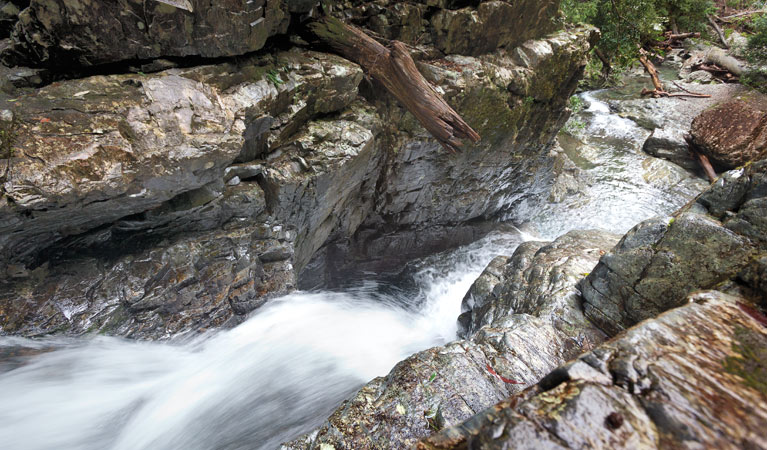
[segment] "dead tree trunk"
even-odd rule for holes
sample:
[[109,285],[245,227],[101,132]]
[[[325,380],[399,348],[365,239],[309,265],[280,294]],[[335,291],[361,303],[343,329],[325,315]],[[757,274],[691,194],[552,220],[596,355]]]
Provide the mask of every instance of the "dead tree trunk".
[[683,97],[706,98],[711,97],[709,95],[693,93],[685,90],[685,93],[669,93],[665,91],[662,84],[657,70],[654,65],[647,56],[647,52],[643,49],[640,49],[639,61],[644,67],[646,71],[651,77],[654,88],[654,90],[642,89],[641,96],[650,95],[656,98],[663,97]]
[[723,44],[724,48],[729,49],[729,45],[726,40],[726,38],[722,30],[711,15],[707,15],[707,18],[710,24],[717,34],[720,39],[721,43]]
[[717,176],[716,172],[707,156],[700,151],[690,135],[685,135],[684,138],[692,155],[696,157],[707,176],[712,183],[716,180]]
[[358,28],[346,24],[332,17],[324,17],[309,24],[308,27],[313,34],[344,57],[358,64],[374,79],[378,81],[414,115],[424,127],[428,131],[438,140],[443,147],[451,151],[457,151],[463,144],[462,140],[467,139],[477,143],[481,138],[444,100],[418,70],[405,45],[398,41],[393,41],[388,49]]

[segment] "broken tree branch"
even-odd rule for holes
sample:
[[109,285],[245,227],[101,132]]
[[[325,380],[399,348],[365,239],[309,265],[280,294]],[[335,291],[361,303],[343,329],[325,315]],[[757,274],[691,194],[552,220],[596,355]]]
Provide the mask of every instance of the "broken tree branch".
[[729,46],[726,40],[726,38],[722,30],[711,15],[709,14],[708,13],[707,18],[710,24],[714,29],[717,34],[718,35],[721,42],[726,49],[729,49]]
[[685,135],[684,138],[688,145],[689,150],[698,160],[707,176],[712,183],[716,180],[717,176],[716,172],[713,167],[710,161],[706,155],[699,151],[691,136],[689,135]]
[[683,97],[704,98],[708,98],[711,96],[709,95],[693,93],[685,90],[685,93],[670,93],[664,90],[663,86],[657,71],[654,65],[649,59],[647,53],[644,49],[640,49],[639,61],[644,67],[646,71],[651,77],[654,88],[654,90],[643,89],[641,93],[642,96],[650,95],[655,98],[666,97]]
[[324,17],[308,24],[312,33],[344,57],[359,64],[364,70],[380,83],[411,112],[431,135],[435,137],[443,147],[451,151],[457,151],[463,144],[462,139],[468,139],[475,143],[480,140],[480,136],[447,103],[418,70],[404,43],[397,41],[392,41],[389,49],[357,28],[332,17]]
[[721,17],[722,22],[727,22],[735,18],[752,15],[756,14],[767,13],[767,9],[761,9],[759,10],[747,11],[734,14],[729,16]]

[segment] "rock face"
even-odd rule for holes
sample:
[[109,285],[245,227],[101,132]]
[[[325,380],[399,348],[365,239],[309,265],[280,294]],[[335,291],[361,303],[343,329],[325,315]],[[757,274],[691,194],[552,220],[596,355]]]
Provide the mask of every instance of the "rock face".
[[767,412],[763,406],[767,400],[767,329],[764,325],[767,320],[740,299],[715,291],[693,294],[684,306],[641,324],[551,373],[536,386],[478,414],[464,424],[441,432],[419,443],[418,449],[499,448],[696,448],[703,446],[720,448],[762,448],[767,446],[763,431],[767,423]]
[[[351,238],[336,240],[315,257],[314,264],[327,273],[305,273],[301,277],[318,281],[314,282],[334,284],[333,273],[342,274],[346,278],[360,271],[376,271],[399,270],[398,260],[376,261],[380,254],[400,255],[405,261],[476,239],[482,232],[482,221],[507,213],[525,199],[548,194],[554,160],[548,151],[567,117],[565,113],[551,114],[545,111],[564,111],[566,98],[574,91],[581,74],[589,39],[596,37],[591,30],[575,30],[555,33],[543,40],[528,42],[513,51],[503,50],[479,57],[449,56],[420,66],[428,79],[442,88],[448,101],[483,138],[481,143],[466,148],[458,154],[446,156],[435,141],[426,135],[410,114],[390,103],[384,115],[398,131],[394,136],[396,152],[388,156],[379,180],[374,213]],[[464,226],[469,221],[478,226],[472,230]]]
[[[359,23],[389,39],[396,39],[411,44],[423,44],[431,46],[446,54],[478,55],[490,52],[500,47],[512,48],[556,29],[556,18],[560,1],[543,2],[531,0],[514,1],[504,0],[485,0],[474,2],[447,0],[418,0],[414,2],[403,2],[388,0],[372,2],[357,0],[338,1],[336,8],[340,10],[339,15]],[[515,27],[509,27],[508,23],[516,23]],[[474,3],[476,7],[466,6]]]
[[625,236],[614,250],[604,256],[582,285],[585,314],[611,336],[641,321],[684,303],[688,293],[695,290],[713,288],[730,280],[737,280],[758,293],[761,288],[746,278],[745,273],[759,273],[758,262],[764,255],[767,236],[767,223],[764,219],[767,190],[767,161],[761,161],[741,170],[727,173],[699,198],[697,204],[682,210],[675,217],[652,219],[638,225]]
[[[77,333],[96,331],[140,338],[159,338],[187,330],[218,325],[261,306],[268,297],[289,292],[296,287],[295,264],[312,253],[299,253],[330,233],[319,226],[340,209],[350,216],[364,216],[369,207],[359,200],[363,175],[381,159],[373,151],[378,120],[368,105],[354,99],[362,70],[342,59],[318,53],[292,51],[276,55],[283,69],[278,84],[263,76],[275,63],[258,59],[240,63],[172,71],[150,77],[122,76],[96,77],[49,86],[17,103],[16,152],[2,202],[2,253],[7,277],[0,289],[0,326],[4,333],[31,335],[59,332]],[[302,128],[324,136],[324,143],[311,148],[312,154],[302,157],[299,149],[265,162],[258,140],[275,141]],[[301,197],[307,207],[321,202],[310,219],[289,221],[280,211],[280,197],[271,188],[279,177],[283,189],[311,186]],[[343,137],[323,133],[352,116],[360,121]],[[338,114],[337,122],[308,120],[318,114]],[[294,109],[285,98],[302,98]],[[299,134],[294,145],[312,140]],[[349,218],[349,227],[360,223]]]
[[212,2],[197,0],[124,0],[105,2],[89,0],[33,0],[21,12],[12,34],[12,45],[2,52],[1,58],[8,65],[36,65],[77,64],[87,66],[126,60],[140,60],[173,56],[178,57],[191,56],[214,57],[241,55],[262,48],[269,36],[286,32],[290,20],[288,2],[279,0],[231,0]]
[[577,82],[596,31],[576,28],[480,57],[451,56],[419,64],[468,122],[484,136],[484,142],[457,155],[446,155],[412,117],[388,97],[366,82],[361,96],[362,69],[340,58],[299,48],[205,66],[172,69],[150,75],[107,75],[54,83],[37,90],[14,88],[2,98],[3,121],[14,148],[8,172],[3,172],[0,202],[0,269],[6,275],[0,283],[0,333],[30,335],[94,331],[149,339],[236,322],[271,297],[295,289],[298,274],[317,255],[328,255],[331,244],[358,250],[375,238],[393,255],[400,251],[388,234],[404,231],[422,240],[422,253],[458,243],[445,230],[498,215],[515,200],[545,190],[549,144],[567,116],[565,103]]
[[[54,66],[58,64],[89,66],[113,62],[187,56],[214,57],[237,56],[261,49],[269,37],[286,33],[293,14],[315,15],[320,2],[309,0],[230,0],[215,2],[196,0],[162,0],[102,2],[90,0],[33,0],[28,2],[3,2],[0,6],[0,26],[7,28],[15,23],[9,46],[0,53],[5,64]],[[420,0],[416,2],[336,0],[324,3],[324,7],[342,18],[365,26],[386,38],[429,46],[445,54],[481,55],[503,47],[513,48],[528,40],[538,38],[556,29],[559,1],[536,1],[484,0],[468,5],[464,2]]]
[[604,335],[586,320],[581,312],[576,285],[584,272],[594,265],[600,254],[615,243],[617,236],[602,232],[570,232],[553,243],[529,242],[519,247],[511,258],[500,257],[493,261],[471,289],[466,301],[471,319],[469,328],[463,333],[466,339],[418,353],[398,364],[387,376],[374,379],[344,404],[316,431],[285,445],[285,449],[314,448],[328,445],[338,449],[367,448],[406,448],[436,430],[459,423],[490,405],[533,384],[555,367],[602,342]]
[[720,105],[701,114],[692,123],[691,134],[693,141],[700,151],[705,154],[714,162],[725,168],[730,169],[740,166],[750,161],[755,161],[767,156],[767,98],[754,93],[752,97],[746,100],[736,100]]

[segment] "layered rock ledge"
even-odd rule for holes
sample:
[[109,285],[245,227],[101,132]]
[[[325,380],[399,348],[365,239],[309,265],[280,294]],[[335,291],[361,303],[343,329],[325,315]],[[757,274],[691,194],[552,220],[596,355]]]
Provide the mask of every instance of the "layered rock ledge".
[[[568,115],[565,102],[575,88],[596,31],[574,28],[478,57],[454,55],[420,61],[421,69],[484,139],[458,155],[447,155],[406,111],[364,78],[360,67],[338,57],[299,48],[214,64],[145,74],[103,75],[54,83],[39,89],[21,89],[1,98],[4,122],[12,130],[14,149],[0,199],[0,269],[7,275],[0,284],[0,332],[30,336],[54,333],[99,332],[137,338],[159,338],[236,322],[272,297],[294,290],[301,271],[316,284],[328,284],[343,268],[330,267],[339,251],[349,256],[341,259],[356,263],[368,249],[387,249],[382,253],[411,259],[474,239],[484,230],[473,225],[505,212],[515,201],[545,191],[552,162],[547,150]],[[445,231],[455,226],[466,228],[464,238],[444,239]]]
[[532,388],[482,412],[460,426],[443,431],[418,444],[418,449],[575,448],[697,448],[703,446],[722,448],[761,448],[767,445],[762,429],[767,425],[765,370],[767,366],[767,329],[762,315],[761,323],[739,299],[717,291],[696,293],[687,299],[687,305],[646,321],[553,372]]

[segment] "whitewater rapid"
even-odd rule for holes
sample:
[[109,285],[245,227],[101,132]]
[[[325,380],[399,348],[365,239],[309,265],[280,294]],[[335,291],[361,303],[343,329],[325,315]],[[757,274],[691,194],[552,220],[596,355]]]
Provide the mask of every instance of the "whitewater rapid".
[[0,374],[0,449],[233,449],[272,448],[318,425],[338,404],[371,379],[384,375],[398,362],[416,352],[454,340],[462,297],[490,260],[497,254],[509,254],[525,237],[518,232],[498,233],[469,246],[420,261],[413,276],[416,288],[406,291],[372,282],[340,292],[296,293],[272,301],[235,329],[213,332],[177,343],[138,342],[102,336],[85,339],[32,340],[0,337],[0,348],[43,352],[17,361],[20,366]]

